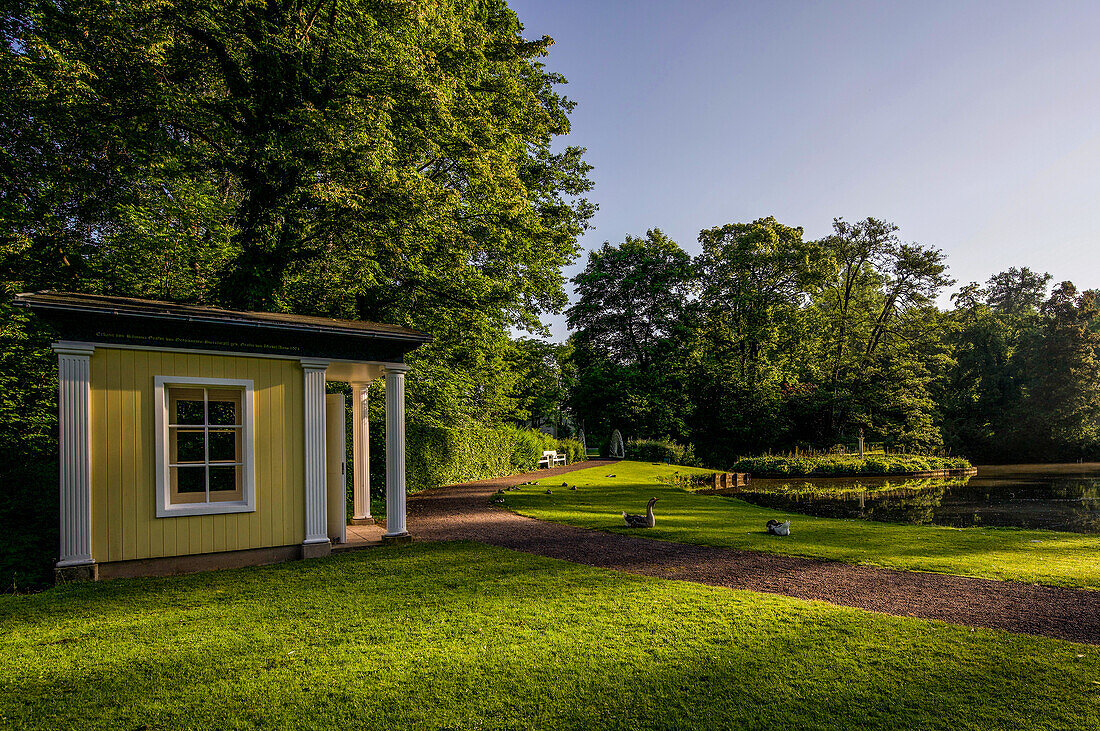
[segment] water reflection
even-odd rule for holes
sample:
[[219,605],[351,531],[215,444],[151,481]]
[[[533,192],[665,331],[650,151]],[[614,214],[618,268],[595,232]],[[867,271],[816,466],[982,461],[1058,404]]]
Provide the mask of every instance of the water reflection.
[[755,504],[816,516],[961,527],[980,526],[1003,526],[1050,529],[1086,533],[1100,533],[1100,463],[1080,464],[1008,465],[980,466],[977,476],[968,479],[930,480],[803,478],[796,480],[753,479],[748,489],[738,493],[738,497]]

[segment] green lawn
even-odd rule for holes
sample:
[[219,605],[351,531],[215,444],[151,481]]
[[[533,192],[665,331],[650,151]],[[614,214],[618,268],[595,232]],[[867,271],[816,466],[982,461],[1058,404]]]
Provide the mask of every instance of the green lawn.
[[[712,471],[639,462],[623,462],[542,480],[538,488],[529,486],[506,495],[506,507],[520,513],[545,520],[672,541],[811,557],[898,568],[1095,589],[1100,588],[1100,536],[1047,531],[983,528],[960,529],[820,518],[784,513],[718,495],[698,495],[658,481],[659,477]],[[640,530],[624,527],[620,512],[642,513],[649,497],[658,497],[656,528]],[[792,536],[781,538],[767,535],[763,529],[769,518],[792,519]],[[559,487],[563,481],[578,485],[577,492]],[[554,486],[552,496],[543,494],[546,486]]]
[[621,574],[475,544],[454,543],[378,549],[283,565],[162,579],[126,580],[67,586],[37,595],[0,596],[0,728],[306,728],[483,729],[506,728],[763,728],[1079,729],[1100,727],[1100,648],[879,614],[796,599]]

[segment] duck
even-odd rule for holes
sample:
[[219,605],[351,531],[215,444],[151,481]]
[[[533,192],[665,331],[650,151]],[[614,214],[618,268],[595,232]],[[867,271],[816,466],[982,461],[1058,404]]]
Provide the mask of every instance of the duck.
[[790,535],[790,520],[783,523],[771,518],[766,525],[766,532],[771,535],[788,536]]
[[569,489],[574,491],[578,489],[576,485],[571,485],[569,488]]
[[546,495],[552,495],[552,490],[548,489],[545,492]]
[[659,500],[655,497],[650,499],[647,505],[647,510],[645,515],[632,515],[622,512],[622,516],[627,527],[640,528],[652,528],[655,524],[655,520],[653,512],[653,505]]

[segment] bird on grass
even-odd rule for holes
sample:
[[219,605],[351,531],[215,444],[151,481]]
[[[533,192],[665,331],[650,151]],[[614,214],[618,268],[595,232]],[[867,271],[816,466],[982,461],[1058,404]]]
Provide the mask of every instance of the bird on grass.
[[786,536],[790,536],[790,520],[783,523],[771,518],[766,525],[766,532],[771,535]]
[[492,500],[493,503],[499,504],[503,504],[505,501],[503,497],[497,497]]
[[632,515],[622,511],[622,516],[627,527],[640,528],[652,528],[655,524],[655,520],[653,512],[653,505],[659,500],[655,497],[650,499],[647,505],[647,510],[645,515]]
[[546,495],[552,495],[552,491],[549,489],[548,488],[545,492]]
[[573,485],[569,487],[570,490],[574,490],[574,491],[578,489],[576,485]]

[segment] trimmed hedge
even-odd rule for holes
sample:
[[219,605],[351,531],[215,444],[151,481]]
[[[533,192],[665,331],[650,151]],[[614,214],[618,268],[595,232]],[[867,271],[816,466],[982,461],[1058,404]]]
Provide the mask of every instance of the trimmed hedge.
[[761,475],[822,476],[841,476],[867,474],[897,474],[952,469],[968,469],[972,465],[964,458],[947,458],[919,455],[870,455],[863,458],[853,455],[827,455],[807,457],[765,456],[741,459],[730,466],[730,471],[751,473]]
[[693,451],[690,445],[685,446],[672,441],[632,439],[624,444],[626,458],[640,461],[659,462],[666,462],[670,464],[692,466],[695,462]]
[[506,426],[489,428],[474,424],[445,427],[410,423],[407,427],[407,485],[410,493],[441,485],[492,478],[520,472],[534,471],[543,451],[553,450],[566,455],[570,464],[584,459],[580,443],[572,439],[557,439],[545,433]]

